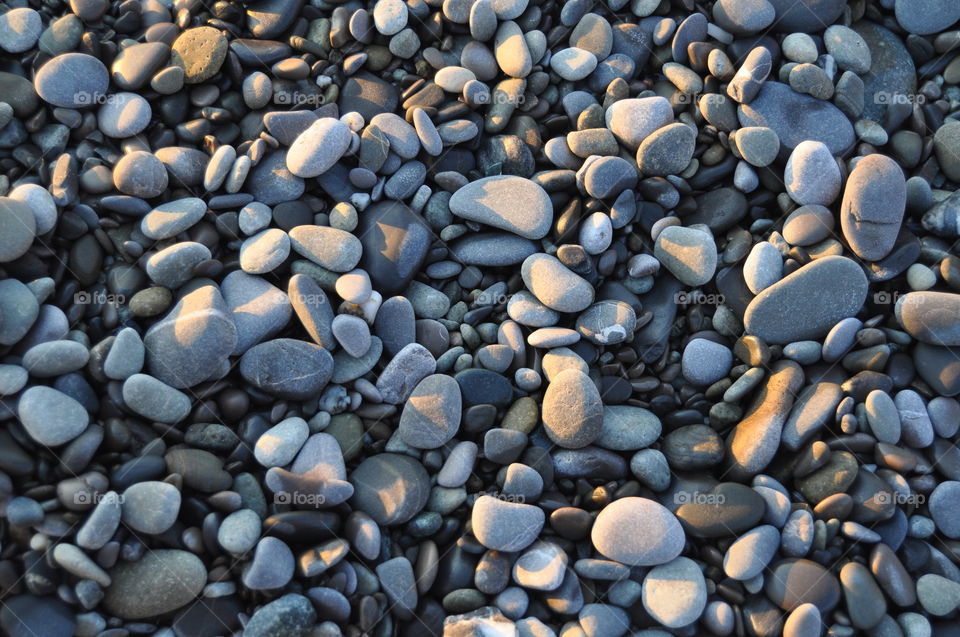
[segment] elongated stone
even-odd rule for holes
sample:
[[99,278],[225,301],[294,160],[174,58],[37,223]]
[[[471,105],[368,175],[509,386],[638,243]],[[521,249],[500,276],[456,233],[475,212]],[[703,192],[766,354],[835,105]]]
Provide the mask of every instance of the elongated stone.
[[793,405],[795,395],[800,391],[804,380],[803,370],[795,362],[784,360],[775,364],[762,391],[758,395],[747,415],[730,433],[726,442],[728,467],[731,476],[746,479],[762,471],[771,461],[779,449],[783,426]]
[[867,279],[862,269],[852,260],[841,256],[826,256],[810,263],[765,289],[748,304],[744,317],[744,325],[748,334],[754,334],[770,344],[780,344],[821,338],[841,319],[853,316],[860,310],[867,296]]

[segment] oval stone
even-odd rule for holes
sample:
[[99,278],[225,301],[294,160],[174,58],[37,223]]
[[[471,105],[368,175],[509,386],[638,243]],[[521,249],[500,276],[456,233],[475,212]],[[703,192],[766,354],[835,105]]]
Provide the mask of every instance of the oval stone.
[[483,546],[496,551],[515,552],[522,550],[534,542],[542,529],[545,519],[544,511],[536,506],[508,501],[488,495],[482,495],[475,503],[472,510],[471,521],[472,530],[477,539]]
[[600,433],[594,442],[601,447],[616,451],[632,451],[648,447],[658,439],[662,430],[660,419],[652,412],[646,409],[630,405],[612,405],[603,407],[603,421]]
[[723,566],[726,575],[734,580],[747,581],[760,574],[772,558],[780,544],[780,534],[776,528],[770,525],[761,525],[741,535],[729,547],[724,557]]
[[449,200],[450,211],[459,217],[508,231],[526,239],[539,239],[547,235],[553,220],[553,208],[550,198],[541,186],[528,179],[513,175],[497,175],[471,182],[458,189]]
[[100,130],[109,137],[118,138],[126,138],[140,133],[149,125],[152,115],[152,110],[147,100],[141,96],[131,92],[122,92],[111,95],[109,100],[99,110],[97,119]]
[[173,43],[171,60],[174,65],[184,70],[184,83],[193,84],[204,82],[214,76],[220,69],[226,59],[228,48],[228,41],[219,29],[207,25],[184,30]]
[[950,347],[960,345],[960,294],[930,291],[911,292],[899,298],[895,306],[895,314],[898,321],[905,330],[917,340],[934,345]]
[[681,123],[673,123],[656,130],[647,137],[639,144],[636,157],[637,167],[641,174],[647,176],[665,176],[680,173],[687,167],[694,153],[697,134],[693,128]]
[[150,420],[165,423],[176,423],[185,418],[189,413],[191,406],[190,397],[151,376],[137,373],[132,375],[124,381],[122,388],[122,394],[124,402],[129,409]]
[[600,434],[604,420],[603,404],[597,387],[588,375],[578,369],[566,369],[553,378],[548,386],[543,398],[542,417],[545,432],[553,442],[564,448],[577,449],[590,445]]
[[595,521],[591,534],[594,547],[606,557],[631,566],[648,566],[664,564],[679,556],[685,543],[685,536],[682,528],[676,517],[666,508],[654,501],[639,497],[625,497],[614,501],[601,510]]
[[841,225],[844,236],[854,253],[867,261],[878,261],[887,255],[893,247],[899,233],[906,205],[906,184],[903,171],[891,157],[875,153],[860,159],[850,174],[845,189],[840,212]]
[[34,78],[34,87],[38,95],[50,104],[65,108],[82,108],[99,104],[109,88],[109,71],[100,60],[93,56],[82,53],[71,52],[56,56],[41,67]]
[[112,614],[125,619],[141,619],[169,612],[190,603],[200,592],[208,579],[206,569],[201,559],[185,550],[154,549],[146,552],[138,561],[120,561],[109,573],[112,583],[106,590],[102,603],[105,609]]
[[570,270],[555,257],[544,253],[537,253],[526,258],[521,267],[521,275],[525,285],[541,303],[556,311],[570,313],[584,311],[594,300],[594,290],[590,283]]
[[434,374],[423,379],[414,389],[403,408],[398,428],[398,434],[405,443],[415,448],[424,449],[434,449],[442,446],[455,436],[460,426],[462,399],[459,385],[452,377],[441,374]]
[[256,345],[242,355],[239,367],[242,377],[259,389],[280,397],[293,400],[304,400],[317,397],[329,381],[333,370],[333,358],[327,350],[315,344],[295,339],[279,338]]
[[339,120],[326,116],[316,121],[296,137],[290,147],[286,157],[286,164],[291,173],[302,178],[317,177],[332,168],[348,149],[351,142],[351,132],[348,126]]
[[791,198],[802,206],[830,206],[841,192],[842,177],[836,160],[827,145],[819,141],[805,140],[798,144],[790,154],[785,166],[783,176],[787,191]]
[[520,263],[529,256],[538,252],[538,245],[532,241],[507,232],[486,232],[482,233],[470,233],[449,244],[450,252],[456,260],[465,265],[502,267],[515,265]]
[[207,209],[206,203],[202,199],[191,197],[162,203],[141,219],[140,230],[145,236],[151,239],[159,240],[173,237],[191,228],[203,217]]
[[711,487],[695,488],[691,485],[680,483],[678,489],[673,491],[671,500],[660,500],[666,502],[671,502],[676,508],[674,512],[684,529],[694,537],[725,537],[737,534],[753,527],[763,516],[765,509],[764,500],[757,492],[745,485],[734,482],[723,482]]
[[307,225],[301,225],[293,228],[288,232],[291,245],[296,252],[322,267],[337,273],[347,272],[355,268],[363,253],[363,247],[357,237],[343,230],[327,226]]
[[897,21],[904,30],[917,35],[925,35],[935,33],[947,29],[960,19],[960,3],[949,0],[895,0],[894,7]]
[[848,612],[855,627],[862,629],[868,629],[877,625],[885,615],[887,607],[883,593],[867,567],[860,563],[851,561],[844,565],[840,572],[840,581]]
[[239,258],[241,269],[245,272],[252,274],[264,274],[272,271],[282,264],[290,254],[290,240],[286,232],[278,228],[268,228],[246,239],[240,247]]

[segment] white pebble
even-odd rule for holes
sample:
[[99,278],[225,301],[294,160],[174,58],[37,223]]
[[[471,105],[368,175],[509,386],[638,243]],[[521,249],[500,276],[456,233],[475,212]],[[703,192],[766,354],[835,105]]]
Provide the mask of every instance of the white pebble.
[[930,289],[936,284],[937,278],[935,272],[928,267],[919,263],[915,263],[908,268],[906,275],[908,284],[912,290],[919,291]]

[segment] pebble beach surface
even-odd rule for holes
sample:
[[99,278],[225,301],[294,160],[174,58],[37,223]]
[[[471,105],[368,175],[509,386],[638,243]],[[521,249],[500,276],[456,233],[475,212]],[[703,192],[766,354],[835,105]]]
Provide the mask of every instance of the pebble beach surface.
[[0,11],[0,634],[15,637],[855,637],[959,637],[960,625],[960,4],[957,0],[185,0],[5,0]]

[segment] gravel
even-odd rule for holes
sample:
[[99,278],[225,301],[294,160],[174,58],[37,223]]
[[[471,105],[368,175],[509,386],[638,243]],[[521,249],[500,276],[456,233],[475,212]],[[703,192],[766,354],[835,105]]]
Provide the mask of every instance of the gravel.
[[0,18],[0,338],[0,536],[4,589],[0,633],[20,637],[123,634],[336,637],[344,635],[788,635],[946,635],[955,633],[960,578],[948,550],[958,538],[960,347],[960,125],[955,116],[960,68],[953,49],[960,8],[950,0],[814,1],[773,0],[542,2],[495,0],[216,3],[200,11],[182,4],[74,0],[57,6],[14,2]]

